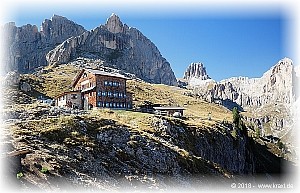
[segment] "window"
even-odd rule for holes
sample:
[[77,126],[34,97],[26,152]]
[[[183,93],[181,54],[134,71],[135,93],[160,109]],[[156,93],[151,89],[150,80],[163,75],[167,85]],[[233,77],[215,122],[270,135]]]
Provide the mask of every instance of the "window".
[[113,105],[112,101],[110,104],[109,102],[110,107],[114,106]]
[[108,91],[108,97],[111,97],[112,94],[111,91]]
[[119,82],[113,82],[113,86],[118,87],[119,86]]
[[106,103],[105,107],[109,107],[109,102],[106,102]]
[[119,103],[116,104],[117,106],[118,109],[120,106],[120,104]]
[[77,99],[78,98],[77,94],[71,94],[71,99]]
[[102,102],[100,100],[98,103],[98,107],[102,107]]
[[118,92],[114,92],[114,97],[117,98],[118,96]]
[[113,106],[115,109],[116,107],[116,103],[114,101]]
[[104,81],[104,85],[107,86],[108,85],[108,81]]
[[98,91],[97,94],[97,96],[101,96],[102,92],[101,94],[101,91]]
[[112,81],[110,81],[109,84],[109,86],[112,86]]
[[102,91],[102,96],[106,96],[106,92],[104,91]]

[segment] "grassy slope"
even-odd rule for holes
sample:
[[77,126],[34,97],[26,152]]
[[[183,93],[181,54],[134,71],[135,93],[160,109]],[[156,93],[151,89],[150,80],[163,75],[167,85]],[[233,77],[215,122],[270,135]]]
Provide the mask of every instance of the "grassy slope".
[[29,83],[38,93],[40,93],[44,94],[49,97],[53,98],[58,95],[64,92],[69,91],[72,89],[71,84],[73,80],[73,79],[80,70],[80,69],[72,65],[60,65],[62,66],[54,67],[45,67],[45,69],[46,73],[43,73],[37,76],[37,75],[30,74],[26,74],[22,76],[22,79]]
[[[35,120],[31,120],[20,124],[15,127],[13,133],[18,136],[24,136],[24,138],[34,136],[41,136],[46,138],[51,141],[60,141],[52,145],[78,146],[95,147],[99,146],[94,139],[80,133],[79,120],[84,120],[88,125],[88,130],[89,134],[94,134],[103,130],[118,127],[126,126],[133,135],[139,135],[145,138],[151,142],[160,143],[155,131],[151,125],[154,115],[145,113],[120,110],[99,109],[90,112],[86,115],[76,116],[63,116],[59,118],[55,118]],[[154,103],[159,103],[169,105],[178,105],[187,109],[184,112],[186,119],[180,120],[173,118],[167,118],[172,122],[179,121],[179,125],[183,124],[192,128],[203,130],[203,133],[208,132],[220,132],[216,130],[229,129],[219,123],[225,119],[231,123],[232,117],[232,113],[223,107],[214,104],[208,103],[198,99],[184,95],[185,90],[180,88],[157,84],[151,84],[139,81],[129,80],[127,83],[128,91],[133,93],[134,104],[138,105],[146,101],[150,101]],[[45,73],[38,76],[32,75],[24,75],[22,80],[27,80],[35,90],[48,96],[53,97],[61,93],[70,89],[70,85],[74,76],[80,69],[74,67],[69,65],[62,65],[62,66],[50,69]],[[197,163],[196,169],[202,168],[200,172],[212,171],[208,168],[212,168],[224,176],[230,175],[217,165],[212,166],[213,163],[209,163],[201,158],[189,155],[188,149],[182,149],[176,146],[171,146],[167,141],[162,144],[178,154],[178,158],[182,159],[182,163],[186,164],[187,166],[192,165]],[[208,114],[210,111],[212,120],[208,120]],[[134,144],[137,142],[132,140],[128,142]],[[190,139],[186,139],[187,144]],[[31,108],[35,108],[33,104]]]
[[[176,87],[159,84],[150,84],[142,81],[128,80],[127,83],[127,88],[129,92],[133,93],[134,105],[138,105],[143,103],[143,101],[150,101],[154,103],[158,103],[168,105],[180,106],[186,108],[184,113],[191,123],[197,123],[201,125],[206,124],[212,124],[216,121],[223,121],[224,119],[231,122],[232,116],[230,111],[223,107],[215,104],[207,103],[207,102],[184,95],[185,89],[183,89]],[[34,75],[23,75],[22,79],[28,82],[33,86],[36,91],[52,98],[58,95],[63,92],[71,90],[71,84],[73,79],[80,69],[72,65],[61,65],[61,66],[49,68],[49,67],[46,68],[47,72],[42,74],[38,76]],[[208,121],[208,114],[211,113],[212,121]]]
[[[212,123],[216,121],[223,121],[225,118],[227,121],[231,121],[232,115],[230,111],[223,107],[218,105],[209,103],[202,100],[196,99],[196,98],[184,95],[187,90],[176,87],[159,84],[150,84],[145,82],[141,82],[133,80],[127,82],[128,91],[134,93],[133,98],[135,105],[143,104],[143,101],[151,101],[152,103],[156,103],[168,105],[173,106],[180,106],[185,108],[184,114],[191,122],[196,123],[204,123],[208,124]],[[212,121],[207,121],[209,112],[211,115]]]

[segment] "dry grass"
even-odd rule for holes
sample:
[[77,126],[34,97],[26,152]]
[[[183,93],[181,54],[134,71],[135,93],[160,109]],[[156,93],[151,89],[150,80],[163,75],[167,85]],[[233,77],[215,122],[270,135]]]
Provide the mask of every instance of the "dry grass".
[[[152,84],[141,81],[129,80],[127,83],[127,90],[133,94],[133,102],[136,107],[146,101],[171,106],[179,106],[185,108],[184,115],[187,119],[186,122],[189,124],[201,126],[213,126],[217,121],[221,121],[225,120],[231,122],[232,118],[232,115],[230,111],[223,107],[218,105],[206,102],[197,98],[185,95],[188,90],[177,87],[160,84]],[[31,79],[31,85],[38,91],[50,97],[54,97],[62,93],[70,90],[72,81],[75,76],[80,70],[79,68],[73,65],[61,65],[57,67],[45,67],[46,72],[38,76],[32,75],[26,75],[27,79]],[[152,130],[148,127],[149,121],[153,115],[135,112],[131,112],[121,111],[110,114],[104,111],[100,115],[108,118],[113,115],[119,121],[124,124],[131,125],[144,124],[143,127]],[[208,120],[210,116],[211,120]]]
[[90,112],[92,113],[86,116],[97,118],[101,117],[102,118],[107,119],[111,119],[116,121],[121,125],[125,125],[132,129],[133,129],[137,131],[143,131],[152,133],[155,132],[153,128],[152,126],[151,128],[151,123],[152,117],[155,115],[146,113],[136,112],[121,110],[100,109],[97,109]]
[[37,76],[32,74],[27,74],[23,75],[23,79],[27,82],[37,91],[43,94],[52,98],[64,92],[72,90],[71,85],[73,79],[80,70],[80,69],[72,65],[61,65],[57,67],[47,67],[43,68],[48,72],[44,73]]
[[[191,123],[197,123],[201,125],[206,124],[213,124],[217,121],[224,121],[222,120],[232,121],[232,113],[228,110],[222,106],[206,102],[202,100],[191,97],[183,94],[188,91],[187,90],[176,87],[158,84],[152,84],[131,80],[127,82],[128,91],[133,93],[134,105],[138,106],[145,101],[149,101],[153,103],[157,103],[165,105],[174,106],[180,106],[185,108],[184,114],[188,119]],[[211,117],[211,121],[208,120],[209,115]]]

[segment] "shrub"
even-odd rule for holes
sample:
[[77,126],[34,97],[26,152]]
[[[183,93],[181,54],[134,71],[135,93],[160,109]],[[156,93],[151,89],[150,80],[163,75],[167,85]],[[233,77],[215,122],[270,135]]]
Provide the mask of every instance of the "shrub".
[[233,118],[233,122],[237,127],[239,125],[240,121],[240,117],[239,112],[237,108],[238,107],[234,107],[232,111]]
[[231,131],[231,135],[235,138],[237,137],[237,131],[238,130],[234,129]]
[[260,129],[259,128],[255,128],[255,137],[258,138],[259,138],[261,133],[260,134]]
[[43,173],[45,174],[49,172],[48,168],[44,167],[42,167],[41,171],[40,169],[41,173]]
[[18,172],[20,173],[17,173],[17,179],[19,179],[23,177],[24,176],[22,172]]

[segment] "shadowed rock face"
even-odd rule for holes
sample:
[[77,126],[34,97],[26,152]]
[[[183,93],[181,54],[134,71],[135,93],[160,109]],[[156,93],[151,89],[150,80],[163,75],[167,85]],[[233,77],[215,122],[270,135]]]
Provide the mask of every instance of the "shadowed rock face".
[[14,22],[9,23],[5,25],[1,28],[2,34],[2,38],[5,42],[1,45],[3,49],[4,59],[4,70],[6,71],[17,70],[23,73],[32,72],[36,67],[43,66],[47,65],[46,54],[57,45],[61,43],[65,40],[70,37],[79,35],[86,31],[83,27],[71,21],[64,17],[54,15],[51,19],[47,19],[42,23],[41,27],[41,31],[39,31],[36,25],[32,25],[28,24],[20,27],[16,27]]
[[79,57],[83,57],[93,59],[101,59],[105,61],[105,65],[127,71],[148,82],[155,83],[161,83],[169,85],[177,85],[177,81],[168,61],[162,56],[155,45],[137,29],[129,27],[121,22],[120,18],[113,13],[106,23],[90,31],[86,31],[83,27],[63,17],[55,15],[49,20],[47,18],[42,24],[40,32],[36,26],[30,24],[17,28],[13,22],[5,25],[1,30],[6,41],[3,45],[5,71],[17,70],[22,73],[32,72],[35,68],[49,64],[58,64],[67,63]]
[[79,57],[83,57],[101,59],[105,61],[107,66],[109,66],[127,71],[148,82],[155,83],[161,83],[169,85],[175,85],[177,84],[175,76],[167,60],[163,58],[156,46],[137,29],[128,27],[127,25],[122,23],[117,15],[113,14],[107,21],[105,25],[102,25],[90,31],[88,31],[79,36],[69,38],[47,54],[47,60],[49,64],[60,64],[69,62]]

